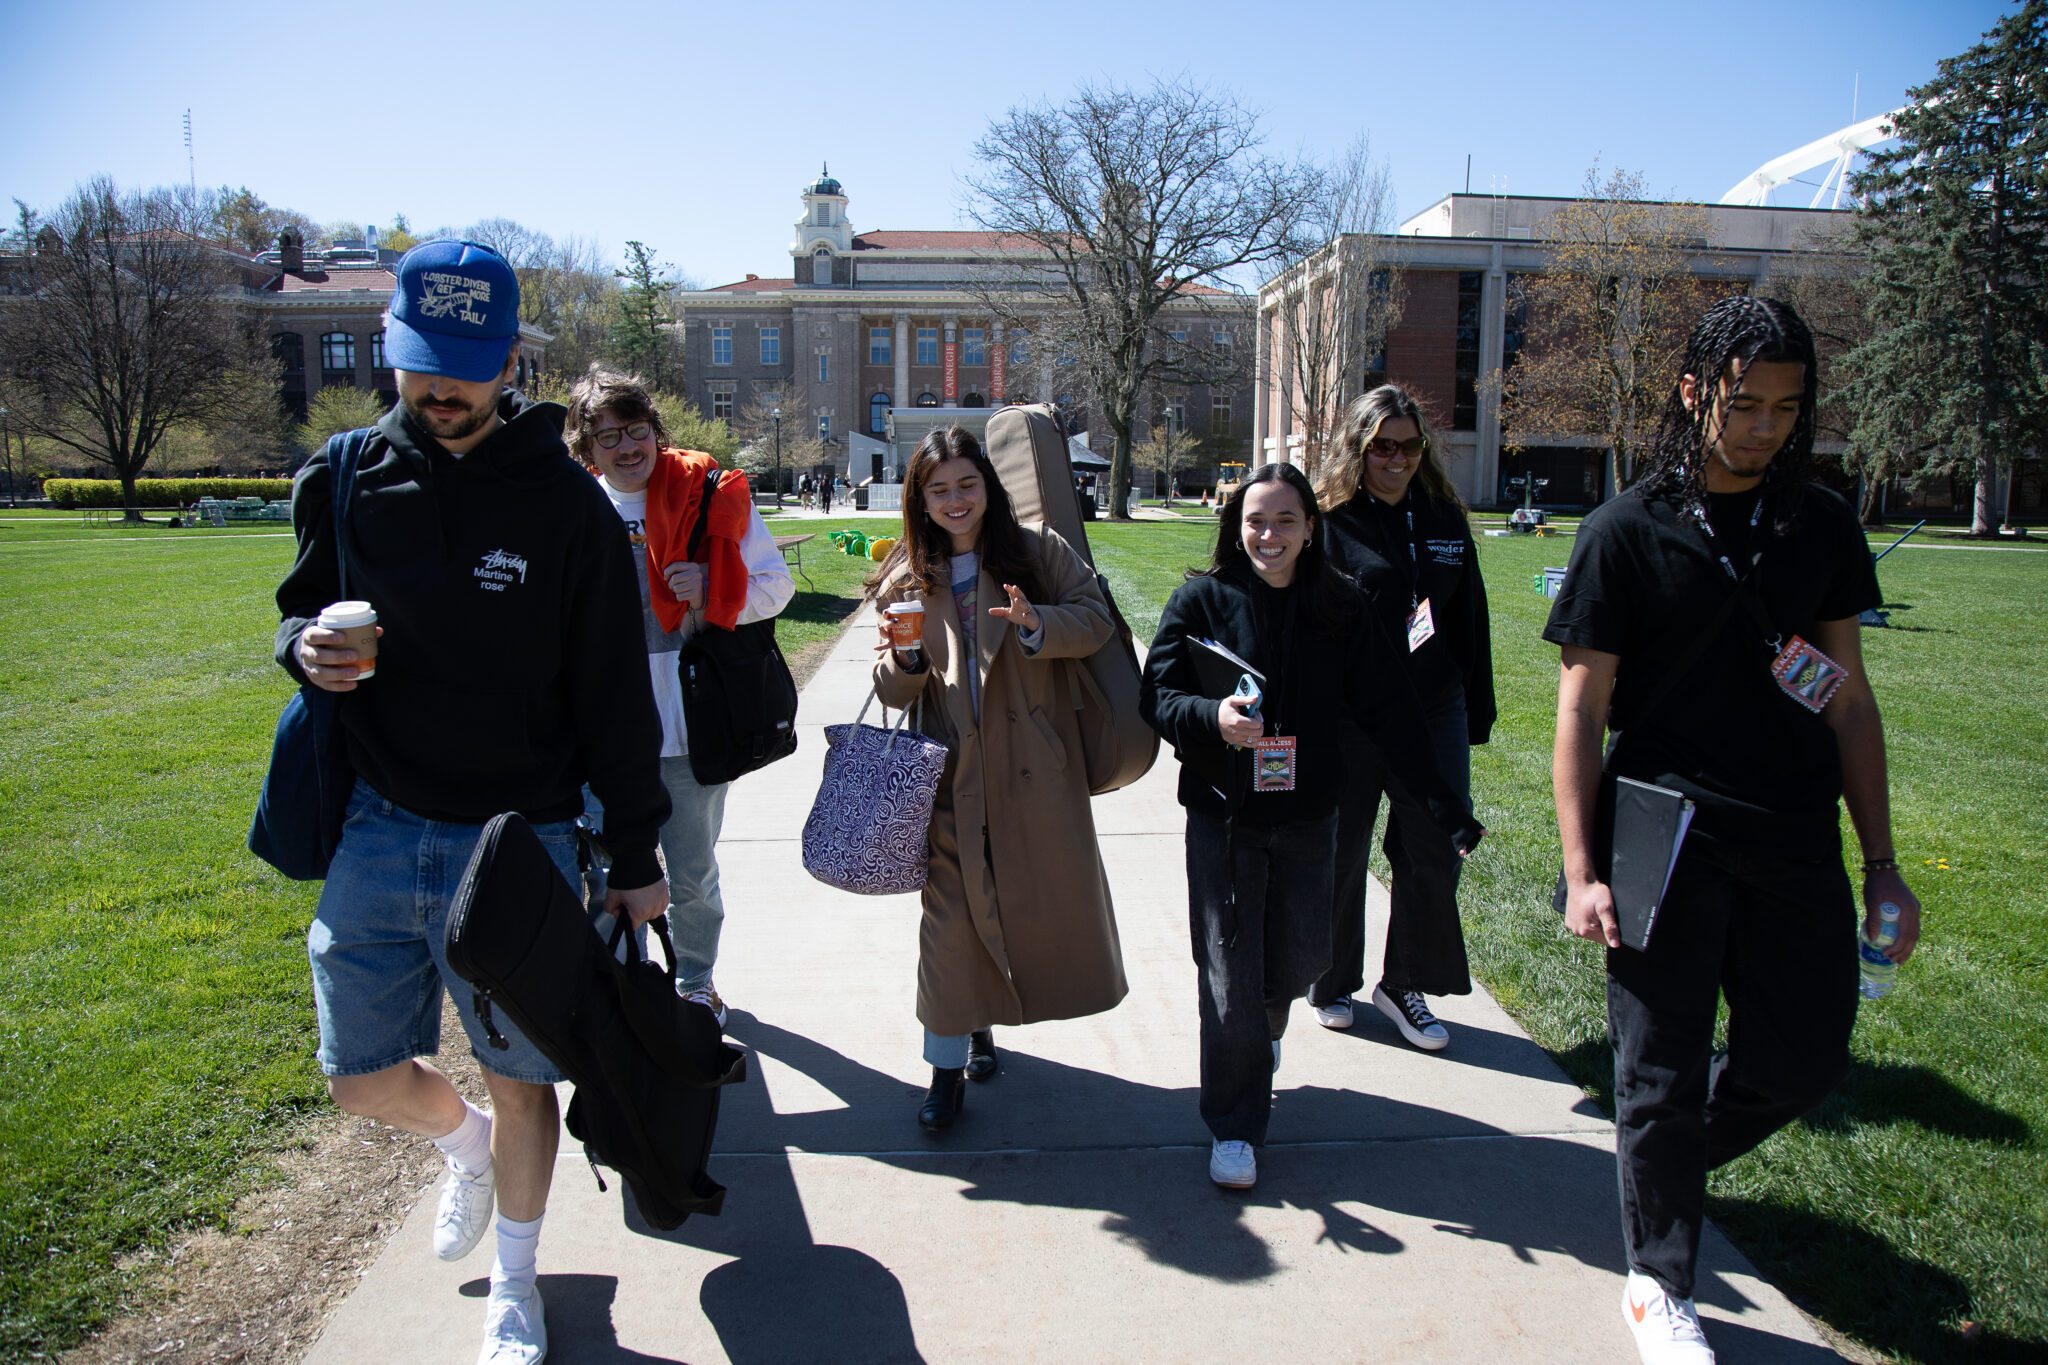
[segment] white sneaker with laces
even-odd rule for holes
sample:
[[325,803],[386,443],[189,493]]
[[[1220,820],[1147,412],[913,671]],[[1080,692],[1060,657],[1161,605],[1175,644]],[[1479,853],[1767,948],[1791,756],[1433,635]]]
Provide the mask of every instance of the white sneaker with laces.
[[728,1018],[728,1009],[711,981],[707,981],[703,986],[680,993],[684,999],[703,1005],[714,1013],[721,1030],[726,1027]]
[[545,1359],[547,1351],[547,1334],[544,1319],[544,1304],[536,1284],[525,1280],[492,1284],[488,1300],[483,1345],[477,1365],[537,1365]]
[[1256,1162],[1252,1146],[1248,1142],[1216,1140],[1212,1142],[1212,1152],[1209,1171],[1212,1181],[1220,1187],[1235,1189],[1250,1189],[1256,1184]]
[[1383,985],[1375,985],[1372,997],[1373,1004],[1396,1025],[1402,1035],[1411,1045],[1424,1050],[1435,1051],[1444,1049],[1449,1043],[1448,1032],[1432,1013],[1420,992],[1409,990],[1390,993]]
[[494,1166],[475,1174],[462,1172],[450,1161],[449,1177],[442,1187],[433,1232],[433,1249],[438,1258],[445,1261],[460,1260],[475,1248],[491,1225],[494,1206],[495,1176]]
[[1671,1297],[1657,1281],[1632,1270],[1626,1280],[1623,1302],[1624,1316],[1634,1336],[1643,1365],[1713,1365],[1715,1358],[1702,1330],[1693,1301]]
[[1353,999],[1348,996],[1340,996],[1322,1004],[1310,1003],[1319,1024],[1327,1028],[1339,1030],[1348,1029],[1353,1025]]

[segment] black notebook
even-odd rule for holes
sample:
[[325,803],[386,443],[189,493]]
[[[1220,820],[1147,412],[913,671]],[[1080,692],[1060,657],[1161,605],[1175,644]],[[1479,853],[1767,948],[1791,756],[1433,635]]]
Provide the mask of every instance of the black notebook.
[[1212,640],[1191,637],[1189,655],[1194,666],[1204,696],[1219,700],[1234,694],[1239,690],[1242,678],[1248,675],[1263,695],[1266,679],[1261,671],[1226,647]]
[[[1612,892],[1622,943],[1641,952],[1646,949],[1695,809],[1694,802],[1679,792],[1620,776],[1604,780],[1597,823],[1612,833],[1603,841],[1596,836],[1595,862]],[[1566,907],[1567,884],[1561,875],[1554,891],[1553,907],[1561,914]]]

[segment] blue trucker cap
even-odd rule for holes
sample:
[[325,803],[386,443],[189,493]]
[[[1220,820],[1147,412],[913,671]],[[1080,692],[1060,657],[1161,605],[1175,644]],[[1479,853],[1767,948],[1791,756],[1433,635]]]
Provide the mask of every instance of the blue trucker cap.
[[489,381],[501,373],[519,326],[517,277],[503,257],[490,248],[473,242],[439,239],[420,244],[406,253],[397,266],[397,287],[385,317],[387,357],[395,369],[446,376],[469,382]]

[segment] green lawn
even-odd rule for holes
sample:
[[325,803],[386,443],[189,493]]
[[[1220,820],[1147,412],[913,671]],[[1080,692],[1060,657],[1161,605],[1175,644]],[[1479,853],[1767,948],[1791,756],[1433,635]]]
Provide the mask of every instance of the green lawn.
[[[118,1305],[125,1283],[116,1258],[225,1216],[237,1194],[271,1176],[267,1158],[308,1113],[324,1111],[301,938],[317,888],[281,881],[242,850],[247,818],[288,684],[269,661],[273,590],[292,553],[278,527],[207,531],[83,529],[75,515],[0,512],[0,807],[11,814],[0,841],[0,1094],[0,1360],[69,1344]],[[1770,1276],[1837,1328],[1901,1360],[2020,1360],[2048,1350],[2048,862],[2045,773],[2048,555],[1958,549],[1896,552],[1879,567],[1898,628],[1863,635],[1890,728],[1899,847],[1928,909],[1928,938],[1891,997],[1863,1013],[1852,1080],[1821,1112],[1715,1177],[1713,1214]],[[1481,541],[1492,594],[1502,719],[1493,743],[1475,753],[1475,785],[1490,836],[1467,873],[1465,912],[1475,965],[1485,983],[1574,1078],[1603,1099],[1608,1085],[1597,955],[1564,935],[1546,907],[1557,856],[1547,780],[1556,659],[1538,637],[1546,604],[1529,590],[1530,574],[1569,555],[1569,539]],[[1186,566],[1207,562],[1213,522],[1092,524],[1096,557],[1141,640]],[[781,623],[790,653],[833,636],[870,565],[833,552],[822,534],[802,548],[811,579]],[[896,527],[889,516],[778,522],[778,533]],[[1964,1319],[1985,1324],[1975,1350],[1959,1342]]]

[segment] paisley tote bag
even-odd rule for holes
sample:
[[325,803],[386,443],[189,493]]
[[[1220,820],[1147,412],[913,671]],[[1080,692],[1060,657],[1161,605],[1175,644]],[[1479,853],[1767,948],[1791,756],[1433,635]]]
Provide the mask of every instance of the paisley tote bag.
[[887,725],[887,706],[882,710],[882,727],[861,723],[876,697],[873,689],[853,724],[825,726],[826,751],[823,780],[802,836],[803,866],[812,876],[833,887],[860,894],[883,895],[921,890],[927,878],[929,825],[946,757],[946,747],[906,725],[911,713],[906,708],[892,728]]

